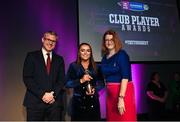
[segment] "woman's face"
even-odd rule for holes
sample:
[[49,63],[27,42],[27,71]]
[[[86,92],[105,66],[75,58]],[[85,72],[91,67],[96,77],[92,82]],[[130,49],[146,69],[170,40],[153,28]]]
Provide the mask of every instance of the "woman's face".
[[113,40],[113,35],[111,35],[107,34],[105,37],[105,45],[108,50],[112,50],[115,49],[115,44]]
[[91,54],[91,50],[89,46],[87,45],[82,45],[80,48],[80,56],[81,60],[84,60],[85,61],[90,59]]
[[154,79],[156,80],[154,81],[159,81],[160,79],[160,78],[159,74],[155,74]]

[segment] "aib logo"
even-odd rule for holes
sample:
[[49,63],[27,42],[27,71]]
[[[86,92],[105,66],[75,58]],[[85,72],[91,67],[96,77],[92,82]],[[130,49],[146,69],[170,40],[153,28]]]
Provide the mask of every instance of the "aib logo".
[[117,3],[118,5],[122,7],[122,9],[134,11],[142,11],[149,10],[149,6],[146,4],[145,4],[138,2],[133,2],[125,1],[121,1]]

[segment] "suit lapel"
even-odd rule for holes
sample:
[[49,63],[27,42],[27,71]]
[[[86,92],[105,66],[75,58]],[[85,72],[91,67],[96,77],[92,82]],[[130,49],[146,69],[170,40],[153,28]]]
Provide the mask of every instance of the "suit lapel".
[[56,67],[56,57],[54,52],[52,52],[52,59],[51,63],[50,74],[48,75],[47,73],[46,66],[43,55],[41,50],[40,49],[38,56],[39,54],[39,59],[40,65],[41,65],[44,72],[47,76],[50,76],[52,73],[54,68],[55,70]]
[[43,55],[41,50],[40,49],[38,56],[39,54],[39,61],[42,68],[45,74],[46,73],[47,74],[46,66]]
[[51,64],[50,73],[51,75],[51,73],[55,67],[56,61],[56,57],[53,51],[52,54],[52,59]]

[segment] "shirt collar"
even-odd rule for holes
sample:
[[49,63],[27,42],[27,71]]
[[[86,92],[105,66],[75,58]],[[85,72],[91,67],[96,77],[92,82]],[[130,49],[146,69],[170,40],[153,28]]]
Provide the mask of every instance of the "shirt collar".
[[[47,58],[47,54],[48,52],[43,48],[42,47],[42,51],[45,62]],[[52,52],[53,51],[49,52],[50,56],[50,59],[52,59]]]
[[[43,55],[47,55],[48,52],[43,48],[42,47],[42,51]],[[50,53],[50,57],[52,55],[52,51],[48,53]]]

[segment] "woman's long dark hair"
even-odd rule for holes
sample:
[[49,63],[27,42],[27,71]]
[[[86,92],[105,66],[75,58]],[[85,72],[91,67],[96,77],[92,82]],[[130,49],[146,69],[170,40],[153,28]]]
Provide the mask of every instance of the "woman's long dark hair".
[[96,64],[93,57],[92,48],[90,44],[86,43],[81,43],[79,46],[78,51],[77,60],[77,64],[80,65],[81,63],[80,50],[81,46],[85,45],[89,46],[91,53],[90,57],[90,61],[89,66],[90,64],[93,68],[95,72],[97,72],[96,68]]

